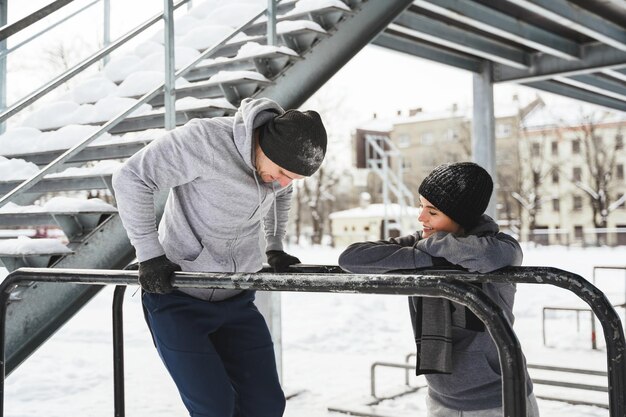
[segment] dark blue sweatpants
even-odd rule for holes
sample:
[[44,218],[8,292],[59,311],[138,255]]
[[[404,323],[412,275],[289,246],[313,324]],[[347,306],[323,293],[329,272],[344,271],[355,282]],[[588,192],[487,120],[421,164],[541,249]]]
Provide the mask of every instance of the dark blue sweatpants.
[[217,302],[209,302],[195,298],[178,291],[166,295],[143,293],[143,302],[148,323],[152,332],[157,349],[167,369],[175,382],[185,405],[192,417],[279,417],[284,414],[285,398],[278,379],[272,341],[266,322],[254,304],[254,292],[248,291],[226,300]]

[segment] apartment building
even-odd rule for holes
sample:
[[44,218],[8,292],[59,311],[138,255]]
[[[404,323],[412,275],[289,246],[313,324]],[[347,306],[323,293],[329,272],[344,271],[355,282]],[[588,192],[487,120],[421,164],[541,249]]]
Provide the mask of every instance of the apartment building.
[[[626,155],[623,146],[623,137],[626,132],[626,115],[599,111],[582,112],[579,107],[554,109],[546,105],[538,98],[528,103],[522,104],[515,100],[510,105],[497,105],[495,109],[496,123],[497,182],[496,186],[498,221],[521,238],[543,244],[609,245],[626,244],[626,205],[620,200],[626,193],[624,174]],[[419,184],[434,167],[442,163],[469,160],[471,153],[471,110],[452,106],[448,110],[435,113],[415,109],[386,121],[374,120],[357,129],[354,136],[355,166],[363,169],[366,165],[363,138],[365,134],[385,135],[401,150],[402,160],[390,161],[390,165],[403,163],[403,181],[416,195]],[[370,175],[363,190],[371,193],[373,202],[378,202],[382,187],[379,179]],[[385,127],[376,133],[375,126]]]

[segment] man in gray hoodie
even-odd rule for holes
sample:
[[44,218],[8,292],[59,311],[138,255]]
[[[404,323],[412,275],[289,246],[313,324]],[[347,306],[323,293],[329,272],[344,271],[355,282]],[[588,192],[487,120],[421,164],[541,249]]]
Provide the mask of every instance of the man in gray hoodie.
[[[191,416],[214,417],[275,417],[283,415],[285,400],[278,379],[271,336],[264,320],[254,304],[254,292],[236,290],[172,289],[171,276],[176,271],[205,272],[258,272],[262,267],[260,233],[264,224],[267,261],[278,273],[301,261],[283,251],[282,241],[284,237],[292,192],[291,181],[312,175],[320,166],[326,153],[327,136],[320,117],[316,112],[285,111],[276,103],[268,99],[244,99],[234,117],[196,119],[156,140],[129,159],[112,178],[119,213],[139,260],[139,282],[143,290],[142,299],[146,316],[157,350],[174,381]],[[154,208],[154,192],[170,189],[162,220],[157,231]]]

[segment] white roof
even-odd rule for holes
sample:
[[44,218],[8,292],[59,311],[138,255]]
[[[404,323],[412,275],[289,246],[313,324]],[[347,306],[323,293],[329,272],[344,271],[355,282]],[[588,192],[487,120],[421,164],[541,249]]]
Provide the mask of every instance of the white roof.
[[[329,217],[332,219],[341,219],[364,218],[384,218],[385,204],[371,204],[364,208],[358,207],[346,210],[331,213]],[[400,205],[394,203],[394,204],[387,204],[387,216],[398,216],[400,213]],[[407,207],[407,215],[417,217],[419,214],[419,209],[415,207]]]

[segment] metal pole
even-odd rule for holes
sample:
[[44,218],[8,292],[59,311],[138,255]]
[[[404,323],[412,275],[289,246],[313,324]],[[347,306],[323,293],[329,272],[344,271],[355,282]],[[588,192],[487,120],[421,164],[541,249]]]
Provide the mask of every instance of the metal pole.
[[267,13],[267,44],[273,46],[277,46],[276,21],[276,0],[268,0]]
[[[0,40],[0,113],[2,113],[6,107],[7,99],[7,67],[6,50],[7,48],[6,39]],[[8,5],[8,0],[0,0],[0,27],[4,27],[7,23]],[[4,122],[0,122],[0,134],[3,134],[6,130],[6,125]]]
[[12,291],[13,286],[4,288],[0,295],[0,337],[2,337],[2,341],[0,344],[0,417],[4,417],[4,405],[6,369],[6,344],[5,340],[6,332],[6,326],[7,312],[11,289]]
[[123,324],[123,303],[126,286],[122,285],[118,285],[115,289],[113,299],[112,308],[113,342],[113,360],[114,382],[114,417],[125,417],[125,397],[124,374],[124,347]]
[[389,224],[388,213],[388,206],[390,202],[388,194],[388,183],[389,179],[387,153],[386,151],[381,154],[382,158],[382,162],[383,180],[382,178],[383,186],[383,234],[382,239],[387,239],[389,236],[389,232],[388,228]]
[[165,78],[164,93],[165,115],[165,129],[168,130],[175,128],[176,124],[175,93],[175,56],[174,31],[173,0],[164,0],[164,32],[165,54]]
[[[495,186],[497,183],[495,149],[495,126],[492,73],[492,65],[485,62],[481,73],[473,74],[473,109],[472,132],[472,157],[475,162],[487,170],[491,174]],[[496,205],[496,199],[497,193],[494,192],[486,212],[491,217],[497,220]]]
[[[111,24],[110,20],[111,16],[110,4],[110,0],[103,0],[103,4],[104,8],[103,13],[103,47],[107,47],[111,43],[110,38],[111,40],[110,32]],[[110,59],[110,55],[105,55],[102,62],[104,67],[108,63]]]

